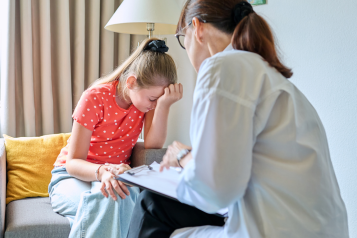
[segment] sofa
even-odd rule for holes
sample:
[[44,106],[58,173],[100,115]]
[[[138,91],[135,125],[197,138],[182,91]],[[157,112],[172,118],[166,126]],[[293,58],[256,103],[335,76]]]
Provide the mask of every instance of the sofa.
[[[0,198],[0,214],[1,212],[0,223],[1,229],[0,238],[50,238],[67,238],[70,231],[70,226],[68,221],[65,217],[53,212],[50,202],[49,197],[36,197],[28,198],[12,201],[6,206],[6,187],[7,183],[6,164],[6,152],[4,139],[0,139],[0,189],[1,193]],[[160,162],[166,151],[166,149],[144,149],[144,142],[137,142],[133,150],[131,159],[133,168],[144,164],[150,164],[155,161]]]

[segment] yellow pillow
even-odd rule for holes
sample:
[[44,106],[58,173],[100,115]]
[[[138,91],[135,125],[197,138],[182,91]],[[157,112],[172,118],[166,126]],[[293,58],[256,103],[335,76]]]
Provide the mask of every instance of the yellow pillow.
[[65,133],[63,134],[57,134],[38,137],[25,137],[13,138],[4,134],[7,159],[7,173],[8,179],[6,197],[6,204],[12,201],[28,197],[48,197],[48,186],[51,179],[51,170],[53,169],[53,165],[62,148],[66,146],[70,133]]

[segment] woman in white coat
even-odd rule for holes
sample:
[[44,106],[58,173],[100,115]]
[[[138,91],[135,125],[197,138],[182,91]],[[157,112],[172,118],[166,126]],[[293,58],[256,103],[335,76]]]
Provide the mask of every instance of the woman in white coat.
[[[272,34],[266,21],[255,13],[251,5],[244,0],[188,0],[183,10],[179,23],[177,36],[182,47],[186,49],[191,62],[198,73],[197,81],[194,94],[190,134],[193,149],[178,142],[169,147],[161,167],[175,166],[184,168],[177,192],[180,203],[146,191],[141,194],[135,207],[128,237],[215,237],[259,238],[263,237],[280,238],[348,238],[348,232],[346,211],[332,165],[325,131],[316,111],[303,94],[288,80],[292,75],[291,70],[282,64],[277,55]],[[213,214],[219,210],[228,207],[229,212],[226,220]]]

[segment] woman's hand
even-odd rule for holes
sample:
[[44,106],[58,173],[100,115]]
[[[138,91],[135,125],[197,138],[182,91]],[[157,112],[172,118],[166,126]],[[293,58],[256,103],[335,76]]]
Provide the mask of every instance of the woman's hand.
[[[115,175],[111,172],[107,171],[108,168],[111,168],[102,166],[100,169],[101,189],[100,189],[103,195],[108,198],[108,192],[115,202],[117,198],[113,190],[115,190],[122,199],[126,199],[126,195],[128,196],[131,194],[125,184],[115,179]],[[128,169],[123,170],[124,166],[120,166],[122,167],[118,169],[120,170],[114,170],[117,171],[124,171]]]
[[181,99],[183,94],[183,87],[181,83],[177,83],[179,84],[172,84],[167,87],[164,89],[164,93],[158,100],[158,105],[162,106],[169,107],[174,103]]
[[169,167],[180,167],[177,160],[177,156],[180,150],[185,149],[192,150],[192,148],[177,141],[174,141],[172,145],[169,145],[165,155],[164,154],[163,160],[160,164],[160,172],[163,171],[164,168],[169,169]]

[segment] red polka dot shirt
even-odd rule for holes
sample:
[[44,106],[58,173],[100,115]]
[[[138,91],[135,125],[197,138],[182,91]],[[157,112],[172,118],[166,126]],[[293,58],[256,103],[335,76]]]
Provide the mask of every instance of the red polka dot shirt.
[[[98,164],[110,163],[117,164],[123,163],[130,164],[130,157],[134,146],[142,130],[145,113],[140,112],[133,104],[126,110],[119,107],[115,100],[118,81],[111,83],[101,84],[86,90],[82,95],[78,103],[72,116],[74,120],[89,130],[93,131],[88,154],[87,161]],[[59,166],[65,165],[69,144],[61,150],[54,165]]]

